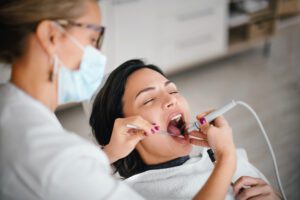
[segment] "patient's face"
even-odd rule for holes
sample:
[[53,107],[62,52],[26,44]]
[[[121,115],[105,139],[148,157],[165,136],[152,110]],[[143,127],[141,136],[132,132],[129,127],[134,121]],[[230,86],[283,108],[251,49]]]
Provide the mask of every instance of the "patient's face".
[[[155,123],[160,126],[160,130],[163,130],[179,134],[178,130],[170,125],[174,122],[174,118],[181,116],[184,121],[188,123],[190,119],[188,104],[183,96],[181,96],[176,87],[176,85],[157,72],[148,68],[144,68],[133,73],[127,80],[125,88],[125,92],[123,98],[123,110],[125,117],[134,116],[139,115],[151,123]],[[167,135],[155,134],[142,140],[136,147],[146,164],[155,164],[166,161],[189,154],[192,148],[187,139]]]

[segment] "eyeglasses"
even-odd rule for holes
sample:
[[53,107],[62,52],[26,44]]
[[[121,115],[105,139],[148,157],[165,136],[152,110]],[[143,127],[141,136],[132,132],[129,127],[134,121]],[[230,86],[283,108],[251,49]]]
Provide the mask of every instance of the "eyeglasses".
[[60,24],[62,26],[73,26],[77,27],[84,28],[92,30],[96,32],[99,32],[99,35],[96,42],[96,48],[101,49],[101,48],[103,41],[105,31],[105,27],[103,26],[96,25],[94,24],[90,24],[80,23],[68,20],[56,20],[56,22]]

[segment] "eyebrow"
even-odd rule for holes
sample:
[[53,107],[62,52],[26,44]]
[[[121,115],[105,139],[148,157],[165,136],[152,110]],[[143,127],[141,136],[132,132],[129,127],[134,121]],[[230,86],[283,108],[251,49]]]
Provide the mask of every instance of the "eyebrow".
[[[155,90],[155,87],[148,87],[146,88],[145,88],[139,91],[136,96],[135,99],[140,95],[145,92],[152,91],[150,90]],[[169,85],[169,84],[173,83],[173,82],[169,80],[165,82],[164,85],[165,86]]]

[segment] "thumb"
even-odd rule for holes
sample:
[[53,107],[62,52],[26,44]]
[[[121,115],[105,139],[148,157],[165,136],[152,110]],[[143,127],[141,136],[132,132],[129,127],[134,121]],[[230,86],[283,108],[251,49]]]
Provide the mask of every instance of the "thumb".
[[216,109],[211,109],[209,110],[198,115],[197,116],[198,121],[199,120],[209,114],[215,110]]

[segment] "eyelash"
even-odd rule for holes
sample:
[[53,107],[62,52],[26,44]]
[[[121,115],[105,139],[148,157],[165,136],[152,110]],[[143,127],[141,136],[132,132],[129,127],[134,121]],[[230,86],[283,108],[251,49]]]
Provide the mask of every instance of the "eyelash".
[[143,105],[146,105],[151,102],[155,100],[154,99],[155,98],[150,99],[144,102]]
[[[155,100],[155,98],[151,98],[153,99],[150,99],[144,102],[143,105],[146,105],[151,102]],[[172,91],[174,92],[170,92],[169,94],[177,94],[180,92],[176,91]]]

